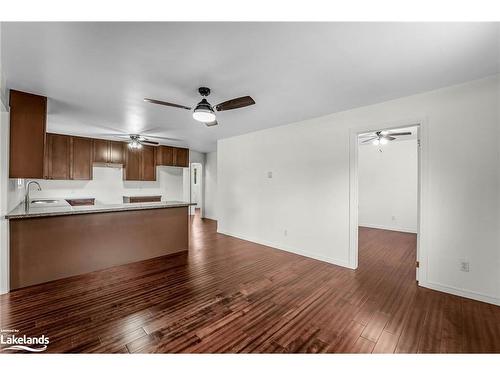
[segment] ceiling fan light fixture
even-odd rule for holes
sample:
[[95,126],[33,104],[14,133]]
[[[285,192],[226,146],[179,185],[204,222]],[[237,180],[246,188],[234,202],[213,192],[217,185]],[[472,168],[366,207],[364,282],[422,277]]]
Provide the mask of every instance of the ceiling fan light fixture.
[[140,149],[142,148],[142,144],[136,139],[133,139],[128,145],[129,148],[134,149]]
[[215,114],[213,111],[204,109],[195,109],[193,113],[193,118],[199,122],[208,123],[214,122],[216,118]]
[[388,142],[389,141],[385,138],[381,138],[380,140],[380,144],[383,145],[387,144]]
[[216,118],[216,116],[211,105],[210,105],[206,99],[202,99],[204,100],[200,101],[194,110],[193,114],[193,118],[199,122],[208,123],[214,122]]
[[379,139],[375,139],[372,143],[374,144],[372,145],[378,146],[380,144],[380,140]]

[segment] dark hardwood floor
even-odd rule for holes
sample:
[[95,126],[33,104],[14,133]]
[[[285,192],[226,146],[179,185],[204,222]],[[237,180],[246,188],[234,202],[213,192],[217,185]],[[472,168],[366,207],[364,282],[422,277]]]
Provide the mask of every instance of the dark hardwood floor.
[[26,288],[1,296],[1,329],[20,329],[19,334],[34,335],[46,334],[50,339],[47,352],[142,353],[205,352],[266,352],[355,353],[500,352],[500,307],[417,287],[415,280],[415,235],[360,227],[359,269],[354,271],[216,233],[215,221],[196,219],[192,223],[189,253],[149,260]]

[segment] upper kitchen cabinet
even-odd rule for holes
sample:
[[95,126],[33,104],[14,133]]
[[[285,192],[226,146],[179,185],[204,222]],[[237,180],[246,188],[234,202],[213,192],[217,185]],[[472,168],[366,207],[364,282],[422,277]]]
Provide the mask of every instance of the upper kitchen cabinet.
[[92,180],[92,162],[93,140],[89,138],[77,137],[57,134],[47,133],[46,138],[45,158],[44,167],[44,178],[56,180]]
[[69,180],[71,167],[70,159],[71,155],[71,136],[47,133],[46,138],[45,161],[44,170],[45,168],[44,177],[46,179],[65,180]]
[[174,147],[168,146],[158,146],[156,149],[156,154],[157,165],[162,166],[174,166],[173,159]]
[[166,166],[189,167],[189,150],[184,148],[180,148],[169,146],[159,146],[156,151],[157,165],[162,166]]
[[123,172],[123,179],[131,181],[136,180],[141,180],[142,178],[141,150],[139,149],[127,148],[125,157],[126,155],[125,166]]
[[109,140],[95,139],[93,141],[93,162],[98,163],[109,163]]
[[10,90],[10,153],[9,178],[43,178],[44,170],[45,137],[46,125],[46,118],[47,98],[42,96],[22,92],[14,90]]
[[139,149],[136,149],[127,147],[126,152],[126,156],[124,172],[124,180],[131,181],[156,181],[156,151],[154,146],[143,146]]
[[92,160],[93,144],[93,140],[89,138],[77,137],[71,137],[71,155],[70,159],[71,163],[70,168],[70,178],[74,180],[92,180]]
[[189,167],[189,149],[183,148],[174,148],[174,165],[180,167]]
[[109,164],[107,163],[118,164],[125,164],[125,152],[124,147],[126,143],[118,141],[113,141],[98,139],[93,139],[93,162],[96,163]]
[[125,148],[127,144],[128,143],[117,141],[109,141],[109,163],[120,164],[124,164],[125,162]]
[[154,146],[143,146],[141,150],[142,152],[142,181],[156,181],[156,151]]

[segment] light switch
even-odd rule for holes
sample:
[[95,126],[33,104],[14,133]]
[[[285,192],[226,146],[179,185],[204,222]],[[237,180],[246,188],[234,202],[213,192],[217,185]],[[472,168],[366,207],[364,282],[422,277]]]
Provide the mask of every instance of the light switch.
[[269,178],[273,178],[273,174],[272,171],[268,171],[270,172],[267,172],[267,177]]

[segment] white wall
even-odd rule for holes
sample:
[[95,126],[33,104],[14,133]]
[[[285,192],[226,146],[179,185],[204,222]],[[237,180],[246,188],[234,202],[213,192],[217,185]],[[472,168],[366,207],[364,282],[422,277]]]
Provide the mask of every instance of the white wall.
[[205,217],[210,219],[217,220],[216,206],[217,206],[216,200],[217,198],[217,152],[211,152],[206,154],[205,177]]
[[31,197],[82,198],[87,197],[96,198],[96,203],[103,203],[107,204],[118,203],[123,203],[123,195],[162,195],[162,200],[183,200],[183,168],[169,167],[157,167],[157,181],[123,181],[123,168],[99,167],[93,167],[93,180],[85,181],[57,180],[37,180],[42,187],[42,191],[38,191],[32,187]]
[[[421,285],[500,304],[500,229],[499,75],[451,87],[270,129],[218,141],[218,205],[217,209],[219,232],[228,234],[346,266],[350,264],[349,257],[349,172],[349,141],[351,130],[368,127],[383,128],[389,124],[406,120],[424,119],[426,138],[422,140],[422,150],[427,168],[423,173],[422,216],[419,281]],[[460,259],[467,259],[470,263],[470,273],[460,272]],[[268,172],[272,172],[273,178],[268,178]]]
[[418,162],[417,140],[411,140],[393,141],[381,146],[381,153],[379,147],[369,144],[360,145],[358,152],[359,225],[368,227],[416,233],[417,229]]

